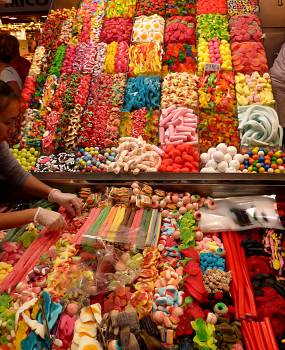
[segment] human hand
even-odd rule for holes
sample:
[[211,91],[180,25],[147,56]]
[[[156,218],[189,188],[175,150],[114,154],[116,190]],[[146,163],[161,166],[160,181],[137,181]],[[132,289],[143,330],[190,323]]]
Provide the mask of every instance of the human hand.
[[66,223],[62,215],[59,213],[46,209],[39,207],[37,210],[33,220],[35,224],[39,224],[46,227],[49,231],[61,231],[65,229],[66,227]]
[[53,203],[54,202],[66,209],[69,214],[73,217],[78,216],[81,214],[81,208],[82,204],[80,199],[75,195],[70,193],[64,193],[57,189],[53,189],[49,194],[48,198],[49,202]]

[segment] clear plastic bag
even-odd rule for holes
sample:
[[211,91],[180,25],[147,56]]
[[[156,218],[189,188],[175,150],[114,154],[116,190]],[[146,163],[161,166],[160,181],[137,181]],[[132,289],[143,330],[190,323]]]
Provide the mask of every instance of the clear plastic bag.
[[229,230],[236,231],[241,231],[256,228],[268,228],[283,229],[277,210],[277,205],[275,199],[275,195],[270,196],[255,196],[233,197],[219,199],[215,199],[215,206],[211,209],[205,207],[201,208],[201,218],[199,224],[199,228],[204,232],[217,232]]

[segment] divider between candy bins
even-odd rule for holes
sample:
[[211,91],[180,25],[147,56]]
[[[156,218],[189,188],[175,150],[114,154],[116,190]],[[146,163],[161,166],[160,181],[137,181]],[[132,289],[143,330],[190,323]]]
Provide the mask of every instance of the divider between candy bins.
[[[285,342],[284,237],[285,204],[281,196],[252,196],[221,199],[171,189],[171,183],[167,191],[142,183],[135,182],[129,187],[107,187],[103,192],[95,192],[86,186],[77,193],[83,202],[82,215],[73,219],[67,218],[68,226],[64,232],[47,233],[42,227],[33,224],[0,233],[0,349],[39,349],[70,350],[105,349],[229,349],[240,350],[281,349]],[[78,9],[59,9],[50,11],[22,95],[23,120],[17,144],[11,144],[11,151],[25,169],[32,172],[131,173],[135,175],[141,172],[220,173],[284,173],[285,152],[282,148],[283,131],[278,121],[269,73],[261,36],[262,32],[254,0],[187,1],[145,0],[104,1],[83,0]],[[24,207],[38,206],[49,207],[48,203],[25,203]],[[124,49],[125,58],[117,57],[119,44]],[[194,42],[184,32],[197,36]],[[164,61],[164,55],[172,52],[173,56]],[[133,21],[132,29],[122,26]],[[166,45],[163,39],[167,28],[168,36]]]

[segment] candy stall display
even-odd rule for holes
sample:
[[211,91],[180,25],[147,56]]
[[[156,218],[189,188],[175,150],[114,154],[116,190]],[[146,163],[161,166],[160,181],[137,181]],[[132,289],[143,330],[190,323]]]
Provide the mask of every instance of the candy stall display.
[[[268,344],[261,349],[278,350],[284,336],[284,288],[281,283],[284,272],[284,236],[280,230],[274,228],[266,210],[262,212],[252,204],[259,197],[236,197],[241,201],[249,200],[245,208],[256,210],[256,221],[262,214],[264,227],[247,230],[245,218],[232,201],[232,210],[242,231],[227,231],[226,220],[224,232],[202,232],[199,226],[204,216],[218,210],[224,221],[228,214],[220,207],[220,200],[184,192],[170,192],[136,182],[129,187],[106,187],[103,192],[95,192],[89,187],[81,188],[77,195],[82,199],[82,214],[73,220],[67,217],[67,227],[64,232],[47,232],[31,224],[21,229],[2,231],[0,243],[0,306],[1,348],[6,350],[27,349],[43,349],[48,345],[50,350],[87,349],[173,349],[181,347],[217,349],[221,348],[250,350],[256,348],[249,345],[255,337],[258,344]],[[220,144],[214,152],[214,160],[221,153],[236,161],[240,155],[235,148]],[[274,201],[274,205],[278,208],[274,213],[280,220],[284,219],[284,205]],[[185,145],[171,146],[168,154],[179,151],[191,155]],[[252,150],[257,155],[261,150]],[[99,152],[90,149],[85,152]]]
[[[56,161],[58,153],[70,153],[70,158],[79,153],[84,157],[85,148],[98,149],[104,153],[105,148],[119,148],[119,139],[125,137],[142,138],[147,144],[160,147],[160,162],[163,161],[165,145],[191,145],[203,152],[224,143],[240,150],[242,146],[253,147],[279,147],[282,153],[282,141],[283,133],[278,121],[268,65],[263,44],[263,35],[260,20],[256,12],[256,1],[249,0],[189,1],[180,0],[168,1],[90,1],[78,1],[78,8],[53,10],[48,17],[40,44],[35,53],[30,72],[23,90],[21,106],[23,118],[19,140],[13,144],[28,151],[30,147],[35,148],[39,155],[49,156]],[[117,156],[100,167],[96,166],[97,159],[85,166],[72,166],[69,171],[96,172],[107,171],[108,162],[115,163],[108,170],[117,169]],[[49,168],[30,164],[24,165],[29,170]],[[143,169],[155,169],[142,163]],[[206,165],[201,163],[198,167],[198,172]],[[193,169],[188,164],[181,169]],[[126,164],[120,164],[120,169],[124,169]]]

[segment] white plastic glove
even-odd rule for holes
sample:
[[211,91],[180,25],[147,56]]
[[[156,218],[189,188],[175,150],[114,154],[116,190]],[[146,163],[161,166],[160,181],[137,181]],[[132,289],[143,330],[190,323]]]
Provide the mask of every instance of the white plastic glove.
[[39,207],[33,219],[34,223],[39,224],[46,227],[49,231],[61,231],[65,229],[66,227],[66,223],[63,217],[60,213]]
[[61,206],[65,208],[69,214],[73,217],[78,216],[81,214],[81,208],[82,204],[81,201],[76,195],[68,193],[64,193],[57,189],[53,189],[49,194],[48,199],[49,202],[54,203],[54,202]]

